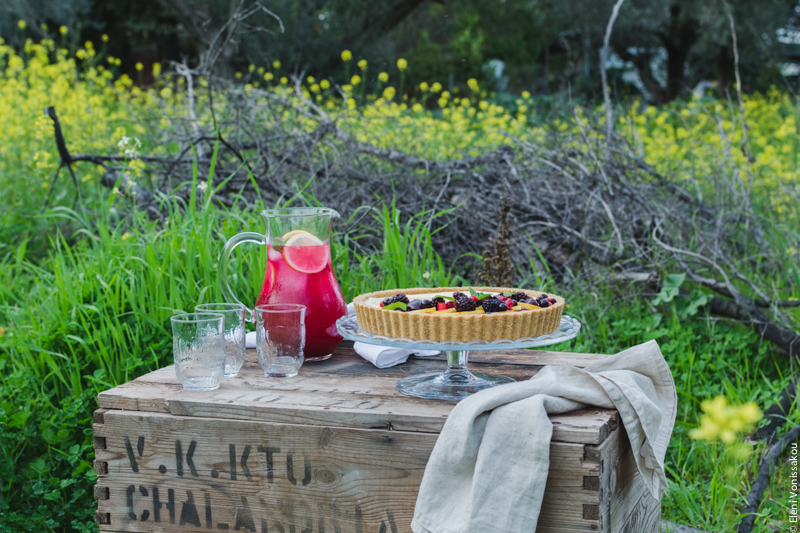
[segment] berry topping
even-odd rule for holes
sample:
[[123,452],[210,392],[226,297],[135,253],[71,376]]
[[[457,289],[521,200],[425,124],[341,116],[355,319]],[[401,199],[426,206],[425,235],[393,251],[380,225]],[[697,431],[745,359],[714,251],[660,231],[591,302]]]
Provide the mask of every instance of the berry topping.
[[382,302],[383,305],[381,307],[390,305],[394,303],[399,301],[404,303],[407,305],[409,304],[409,300],[407,296],[403,293],[399,293],[393,296],[385,298]]
[[456,307],[456,305],[454,301],[447,301],[446,304],[445,303],[447,309],[454,308]]
[[431,300],[434,305],[437,305],[441,303],[445,303],[445,299],[441,297],[435,297]]
[[483,299],[481,305],[486,314],[501,311],[501,305],[503,308],[502,310],[507,310],[507,306],[498,299],[493,297]]
[[443,302],[441,302],[435,305],[437,305],[437,311],[443,311],[447,309],[447,304]]
[[454,292],[453,295],[455,302],[455,307],[458,312],[472,311],[476,309],[477,305],[475,300],[474,300],[468,295],[464,293],[460,292]]
[[422,309],[426,309],[435,307],[435,305],[431,300],[425,299],[426,300],[421,300],[421,307]]
[[545,299],[543,299],[538,302],[538,305],[543,308],[549,307],[551,305],[549,301]]
[[412,311],[422,309],[422,301],[420,300],[411,300],[408,305],[407,308],[408,311]]
[[543,298],[546,299],[550,297],[545,293],[544,293],[540,295],[540,298]]
[[508,308],[506,304],[502,303],[497,307],[499,307],[498,310],[499,312],[508,311]]
[[522,291],[514,293],[510,298],[518,302],[522,302],[527,298],[527,294],[523,292],[520,292]]

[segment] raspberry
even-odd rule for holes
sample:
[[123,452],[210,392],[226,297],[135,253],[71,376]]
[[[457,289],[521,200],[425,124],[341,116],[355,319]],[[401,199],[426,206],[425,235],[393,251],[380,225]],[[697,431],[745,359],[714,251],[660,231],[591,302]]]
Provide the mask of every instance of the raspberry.
[[399,293],[393,296],[385,298],[382,302],[383,306],[387,306],[393,303],[400,301],[408,305],[409,301],[408,297],[403,293]]
[[469,295],[459,292],[454,292],[453,295],[455,302],[455,307],[458,312],[472,311],[476,309],[477,307],[476,301],[472,299]]
[[437,311],[443,311],[447,309],[447,307],[446,303],[442,302],[441,302],[437,304]]

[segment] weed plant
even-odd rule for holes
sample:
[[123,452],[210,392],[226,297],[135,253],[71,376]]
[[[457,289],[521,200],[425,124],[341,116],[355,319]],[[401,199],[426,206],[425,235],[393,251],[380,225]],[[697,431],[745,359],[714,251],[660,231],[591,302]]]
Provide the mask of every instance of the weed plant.
[[[216,265],[224,242],[235,233],[262,229],[256,212],[264,207],[216,209],[197,189],[204,177],[193,175],[191,202],[169,204],[169,217],[159,225],[137,214],[125,217],[131,206],[91,185],[100,177],[92,167],[79,167],[79,180],[87,197],[86,208],[72,208],[73,187],[64,179],[56,185],[55,208],[39,215],[57,160],[49,123],[39,113],[55,102],[73,152],[114,152],[124,135],[140,137],[147,152],[167,151],[158,134],[186,113],[180,80],[164,75],[146,91],[114,72],[119,65],[88,44],[71,52],[50,39],[16,51],[0,43],[0,428],[0,478],[3,482],[0,531],[96,531],[94,520],[91,419],[97,393],[171,362],[169,316],[203,302],[220,301]],[[663,506],[664,518],[712,531],[731,531],[757,465],[758,447],[732,473],[720,465],[727,451],[688,436],[698,424],[701,402],[722,395],[734,403],[754,402],[764,409],[795,374],[791,363],[741,324],[709,316],[686,299],[644,294],[634,287],[576,285],[562,291],[539,256],[544,271],[520,269],[521,284],[553,290],[569,299],[568,311],[585,325],[579,338],[557,349],[611,353],[656,338],[674,374],[679,396],[678,419],[667,459],[670,482]],[[417,154],[442,159],[486,150],[516,139],[545,144],[560,132],[580,129],[593,110],[580,110],[547,122],[536,113],[536,101],[527,93],[503,105],[472,82],[469,94],[448,94],[437,82],[418,87],[414,97],[407,100],[380,74],[376,83],[343,85],[344,100],[327,81],[303,80],[302,93],[336,116],[356,138],[385,147],[400,146]],[[379,207],[349,214],[335,226],[332,259],[345,296],[392,286],[448,286],[472,280],[464,261],[446,265],[431,244],[431,235],[440,229],[440,212],[401,213],[388,198]],[[681,175],[702,194],[713,193],[715,177],[747,166],[734,148],[742,140],[735,109],[725,102],[705,98],[658,109],[636,104],[625,109],[619,127],[650,164],[666,175]],[[746,98],[750,142],[757,159],[742,180],[752,191],[755,211],[773,223],[769,245],[781,252],[785,274],[770,280],[793,298],[800,297],[798,263],[797,101],[776,91]],[[238,248],[231,282],[237,294],[256,295],[261,287],[265,250]],[[776,473],[761,508],[756,531],[770,531],[786,524],[785,496],[790,474],[785,467]],[[268,89],[290,97],[288,82],[276,66],[240,75],[240,92]],[[324,205],[325,198],[298,197],[294,204]],[[796,405],[789,416],[791,424],[800,423]],[[675,265],[664,265],[665,273],[678,273]],[[755,271],[746,273],[760,280],[766,275]]]

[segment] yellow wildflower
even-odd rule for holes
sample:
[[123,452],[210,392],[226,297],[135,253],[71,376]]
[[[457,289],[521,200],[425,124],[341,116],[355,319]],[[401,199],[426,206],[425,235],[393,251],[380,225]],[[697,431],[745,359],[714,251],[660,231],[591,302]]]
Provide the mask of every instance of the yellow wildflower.
[[124,232],[122,236],[122,240],[127,240],[132,236],[131,233],[127,232]]
[[360,84],[361,80],[361,79],[359,75],[353,75],[350,81],[353,86]]
[[68,31],[68,28],[65,26],[63,25],[59,27],[59,33],[63,36],[67,35]]
[[420,103],[416,102],[418,103],[413,104],[412,109],[413,112],[416,113],[420,113],[422,112],[424,108],[423,107]]
[[527,91],[523,91],[521,94],[521,96],[525,99],[526,99],[530,98],[531,94],[531,93]]
[[727,444],[732,444],[736,439],[738,433],[750,431],[763,415],[757,405],[753,401],[739,406],[729,406],[725,396],[719,396],[711,400],[706,400],[701,403],[701,410],[705,413],[700,419],[700,426],[689,433],[692,438],[698,440],[720,440]]
[[244,75],[240,72],[236,72],[235,74],[235,78],[237,79],[241,79],[243,76]]
[[437,93],[442,90],[442,85],[438,82],[434,82],[431,87],[431,91],[435,93]]
[[152,66],[152,73],[154,77],[156,77],[160,76],[162,70],[161,65],[159,62],[155,62]]
[[396,63],[398,70],[403,71],[407,68],[408,65],[406,60],[403,58],[399,58]]
[[330,83],[327,79],[323,79],[324,80],[321,80],[319,86],[320,84],[321,89],[326,90],[330,88]]
[[341,58],[344,62],[348,62],[352,60],[352,53],[348,50],[343,50],[341,53]]
[[479,85],[476,79],[474,78],[470,78],[467,82],[468,87],[473,91],[476,92],[479,90]]
[[288,78],[286,77],[282,77],[280,78],[280,82],[283,86],[284,85],[288,84]]
[[263,78],[267,81],[271,81],[274,77],[274,75],[270,72],[266,72],[265,74],[264,72]]
[[280,69],[281,65],[281,62],[278,60],[274,60],[276,61],[273,61],[272,65],[274,69]]
[[20,19],[17,24],[19,29],[23,30],[25,29],[27,25],[25,20]]
[[103,34],[101,37],[102,42],[108,42],[109,40],[109,36],[107,34]]
[[315,83],[316,80],[315,79],[313,76],[308,76],[307,79],[307,83],[311,84]]
[[357,65],[360,70],[365,71],[367,68],[367,61],[364,59],[362,59],[358,61]]
[[142,71],[143,69],[143,65],[141,62],[137,62],[135,65],[135,69],[138,71]]
[[396,92],[395,88],[390,86],[391,87],[387,87],[383,90],[382,97],[387,101],[389,101],[393,99],[396,93]]
[[320,91],[320,87],[319,85],[315,83],[316,84],[312,84],[309,89],[311,93],[317,93]]
[[388,73],[384,72],[382,72],[378,74],[378,81],[384,83],[388,81],[389,77]]
[[427,82],[421,82],[419,86],[420,90],[424,92],[429,90],[429,86]]

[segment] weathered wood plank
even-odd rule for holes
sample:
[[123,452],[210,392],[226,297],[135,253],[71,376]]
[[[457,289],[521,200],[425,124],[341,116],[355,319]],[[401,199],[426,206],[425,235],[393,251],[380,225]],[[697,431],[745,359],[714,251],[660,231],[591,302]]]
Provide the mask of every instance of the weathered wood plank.
[[[378,369],[356,355],[346,343],[326,362],[305,365],[295,379],[269,379],[264,376],[251,349],[239,377],[223,380],[219,390],[199,393],[184,392],[170,366],[100,394],[94,418],[98,510],[97,519],[102,531],[187,531],[230,530],[287,533],[396,533],[410,531],[410,521],[426,461],[454,403],[419,399],[400,394],[394,385],[399,377],[444,370],[445,357],[415,358],[390,369]],[[554,427],[548,478],[537,533],[573,533],[583,531],[625,533],[657,531],[661,503],[646,495],[616,411],[591,408],[551,417]],[[526,380],[548,364],[583,366],[605,356],[557,352],[509,350],[471,353],[470,365],[473,369]]]
[[[186,416],[268,421],[282,423],[302,423],[340,427],[387,428],[404,431],[440,432],[454,403],[419,399],[400,394],[394,384],[403,375],[378,369],[351,351],[340,356],[337,350],[338,363],[323,362],[304,366],[297,377],[287,380],[266,378],[257,363],[249,359],[238,377],[224,380],[217,391],[191,393],[182,389],[171,366],[160,369],[128,383],[100,393],[97,400],[101,408],[167,413]],[[605,438],[614,422],[611,418],[613,411],[603,410],[582,411],[554,417],[554,441],[598,444]],[[511,377],[527,380],[539,368],[532,366],[523,370],[517,364]],[[367,379],[354,369],[368,370],[372,377]],[[416,357],[412,366],[432,363]],[[493,373],[503,374],[503,367],[492,368]],[[348,366],[352,372],[341,373],[341,366]]]
[[[418,489],[429,456],[437,438],[436,434],[314,426],[176,416],[167,414],[105,410],[102,423],[94,426],[95,437],[105,441],[105,448],[95,450],[97,462],[107,465],[97,480],[98,512],[108,518],[102,530],[130,531],[159,530],[199,531],[225,523],[232,529],[255,524],[260,529],[261,516],[277,530],[307,529],[307,517],[313,517],[314,531],[323,523],[322,529],[348,531],[408,530]],[[599,504],[598,491],[583,489],[583,476],[598,476],[598,462],[584,460],[583,444],[552,443],[550,457],[551,464],[540,531],[549,531],[548,526],[566,527],[570,524],[585,525],[581,506]],[[337,502],[337,506],[306,505],[307,502]]]

